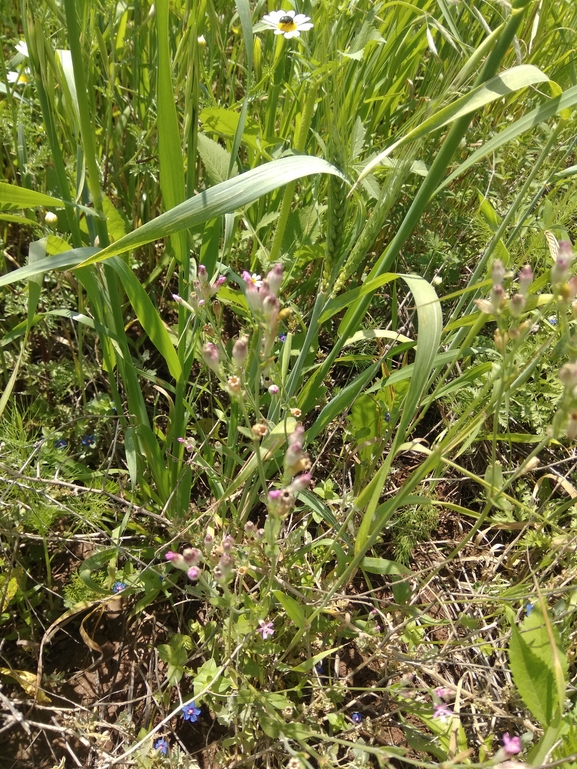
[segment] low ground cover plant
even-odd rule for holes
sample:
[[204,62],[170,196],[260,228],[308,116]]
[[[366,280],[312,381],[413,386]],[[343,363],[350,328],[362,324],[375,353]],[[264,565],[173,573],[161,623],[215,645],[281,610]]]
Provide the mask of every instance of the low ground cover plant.
[[4,390],[0,398],[0,694],[4,751],[10,767],[303,767],[572,766],[577,762],[576,611],[577,275],[575,271],[575,8],[562,0],[469,3],[318,0],[279,3],[213,0],[28,1],[3,7],[0,67],[0,236],[2,243],[0,346]]

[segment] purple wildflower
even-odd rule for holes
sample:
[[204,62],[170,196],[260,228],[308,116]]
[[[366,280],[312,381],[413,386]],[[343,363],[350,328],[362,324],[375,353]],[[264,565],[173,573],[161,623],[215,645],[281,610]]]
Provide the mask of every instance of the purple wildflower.
[[521,752],[521,742],[519,736],[511,736],[507,733],[504,733],[502,739],[504,749],[507,756],[510,757]]
[[446,720],[446,719],[451,717],[453,714],[451,710],[448,706],[443,703],[439,703],[434,705],[433,710],[433,717],[442,721]]
[[116,594],[122,592],[127,586],[125,582],[120,581],[116,581],[113,585],[112,588],[112,592]]
[[354,712],[351,714],[351,718],[354,724],[358,724],[357,725],[361,723],[363,719],[363,717],[362,713],[358,712]]
[[257,632],[261,633],[263,640],[268,640],[266,639],[274,634],[274,626],[272,621],[268,622],[268,623],[261,619],[259,622],[260,627],[257,628]]

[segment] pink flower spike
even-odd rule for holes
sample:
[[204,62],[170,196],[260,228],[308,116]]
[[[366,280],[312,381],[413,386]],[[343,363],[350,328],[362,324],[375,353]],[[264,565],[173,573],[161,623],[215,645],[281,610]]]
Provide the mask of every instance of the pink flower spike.
[[178,557],[178,554],[172,551],[168,551],[165,555],[165,559],[168,561],[171,561]]
[[187,575],[190,580],[195,581],[193,580],[199,579],[198,578],[200,574],[200,570],[197,566],[193,566],[187,571]]
[[519,736],[510,736],[508,733],[504,733],[502,739],[504,750],[508,757],[520,753],[522,749],[521,746],[521,742]]
[[268,623],[261,619],[259,622],[260,627],[257,628],[257,632],[261,633],[263,640],[268,640],[266,639],[274,634],[274,626],[272,621],[268,622]]
[[438,697],[442,699],[448,696],[449,692],[450,693],[448,689],[444,687],[438,687],[434,689],[434,694]]

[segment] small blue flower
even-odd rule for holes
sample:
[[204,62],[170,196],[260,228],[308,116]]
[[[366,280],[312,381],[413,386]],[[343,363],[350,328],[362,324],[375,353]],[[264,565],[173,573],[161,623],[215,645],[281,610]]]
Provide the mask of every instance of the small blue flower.
[[354,712],[351,714],[351,718],[354,724],[359,724],[363,721],[363,717],[362,713],[358,712]]
[[164,739],[159,739],[154,743],[153,747],[164,755],[166,755],[169,747],[168,742]]
[[557,316],[551,316],[547,318],[548,323],[554,326],[557,325],[558,321],[558,320]]
[[318,674],[323,674],[324,670],[324,662],[321,660],[315,665],[315,669]]
[[201,709],[197,708],[194,703],[190,703],[182,708],[182,716],[185,721],[196,722],[201,714]]
[[387,412],[384,417],[385,422],[390,422],[390,420],[391,416],[389,412]]
[[279,340],[283,343],[285,342],[287,337],[286,334],[280,334],[278,337]]
[[527,617],[529,617],[534,608],[534,604],[530,603],[528,603],[525,608],[525,612]]
[[117,581],[113,584],[112,589],[113,593],[119,593],[123,591],[127,586],[125,582],[119,581]]
[[95,445],[96,439],[95,435],[87,435],[89,434],[82,436],[81,441],[82,445],[86,446],[91,447]]
[[68,442],[64,439],[57,439],[54,444],[56,449],[60,449],[65,448],[68,444]]

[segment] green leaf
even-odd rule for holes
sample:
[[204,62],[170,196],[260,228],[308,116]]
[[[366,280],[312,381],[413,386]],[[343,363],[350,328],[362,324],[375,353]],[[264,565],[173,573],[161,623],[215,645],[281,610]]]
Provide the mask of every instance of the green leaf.
[[60,207],[64,207],[64,202],[61,200],[48,195],[2,182],[0,182],[0,205],[11,205],[20,208],[29,208],[41,206]]
[[[197,138],[197,149],[205,167],[211,184],[223,183],[229,176],[228,172],[231,164],[231,154],[217,142],[213,140],[204,134],[199,132]],[[236,170],[233,166],[231,177],[236,176]]]
[[397,562],[381,558],[366,557],[362,560],[360,568],[368,573],[382,575],[409,575],[413,572],[402,564]]
[[556,696],[556,683],[553,671],[547,664],[543,664],[541,656],[533,651],[517,628],[513,627],[509,650],[509,659],[514,682],[526,706],[543,727],[547,727],[552,721]]
[[306,622],[306,616],[303,607],[293,598],[278,590],[274,590],[273,593],[282,606],[289,617],[299,629],[303,629]]
[[321,158],[303,155],[296,155],[279,159],[263,165],[208,189],[150,221],[86,261],[86,265],[120,254],[182,230],[193,227],[254,202],[264,195],[302,177],[322,173],[332,174],[344,178],[339,170]]
[[178,381],[182,372],[181,365],[169,335],[157,311],[144,288],[128,265],[121,258],[113,258],[110,262],[111,266],[119,276],[123,287],[127,294],[139,320],[151,341],[162,355],[173,377]]

